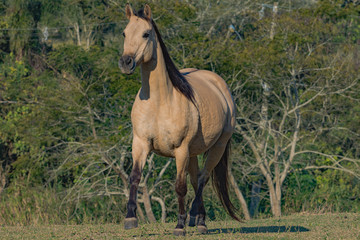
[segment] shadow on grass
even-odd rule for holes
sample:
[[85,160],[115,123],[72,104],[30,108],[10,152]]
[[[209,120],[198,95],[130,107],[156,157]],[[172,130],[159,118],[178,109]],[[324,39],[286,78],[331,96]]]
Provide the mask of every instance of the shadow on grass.
[[293,232],[307,232],[311,230],[301,226],[261,226],[259,227],[251,227],[231,228],[226,228],[208,229],[208,234],[232,233],[245,233],[249,234],[252,233],[272,233]]
[[[207,234],[214,235],[214,234],[229,233],[242,233],[246,234],[257,233],[274,233],[295,232],[307,232],[311,230],[301,226],[261,226],[259,227],[251,227],[229,228],[221,228],[209,229]],[[155,234],[134,235],[133,237],[155,236],[166,235],[174,235],[170,232],[165,232],[167,233]]]

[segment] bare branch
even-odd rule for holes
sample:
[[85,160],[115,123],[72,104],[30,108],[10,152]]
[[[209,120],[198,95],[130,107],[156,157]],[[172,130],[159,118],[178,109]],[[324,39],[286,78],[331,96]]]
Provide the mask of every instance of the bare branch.
[[151,195],[153,194],[156,188],[160,183],[160,181],[166,170],[169,166],[171,162],[174,159],[170,158],[168,160],[161,170],[154,184],[150,190],[149,193]]
[[166,207],[165,203],[162,199],[158,197],[152,196],[152,200],[156,201],[160,204],[161,208],[161,222],[164,223],[165,223],[166,217]]

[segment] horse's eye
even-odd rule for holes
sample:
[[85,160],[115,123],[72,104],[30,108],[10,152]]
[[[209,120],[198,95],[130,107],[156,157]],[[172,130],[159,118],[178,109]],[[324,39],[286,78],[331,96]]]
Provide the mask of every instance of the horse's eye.
[[122,33],[123,37],[125,37],[125,32]]
[[147,32],[143,34],[143,38],[148,38],[150,34]]

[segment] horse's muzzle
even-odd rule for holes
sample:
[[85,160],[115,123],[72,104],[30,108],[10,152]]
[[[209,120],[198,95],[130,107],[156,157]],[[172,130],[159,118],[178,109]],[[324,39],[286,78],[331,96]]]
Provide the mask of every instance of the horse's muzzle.
[[122,72],[122,73],[127,74],[129,75],[133,73],[136,67],[136,63],[133,57],[132,57],[128,55],[125,55],[121,57],[119,61],[119,67]]

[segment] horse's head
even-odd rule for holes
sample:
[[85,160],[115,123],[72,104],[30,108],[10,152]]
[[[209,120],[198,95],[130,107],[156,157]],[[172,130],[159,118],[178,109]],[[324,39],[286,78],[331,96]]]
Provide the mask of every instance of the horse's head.
[[124,40],[124,49],[123,54],[119,61],[119,66],[122,72],[126,74],[132,74],[137,66],[143,63],[150,61],[153,57],[155,51],[156,43],[156,34],[153,28],[151,16],[151,10],[149,6],[145,4],[145,8],[137,13],[134,13],[132,9],[128,3],[125,8],[126,16],[130,22],[128,24],[123,32]]

